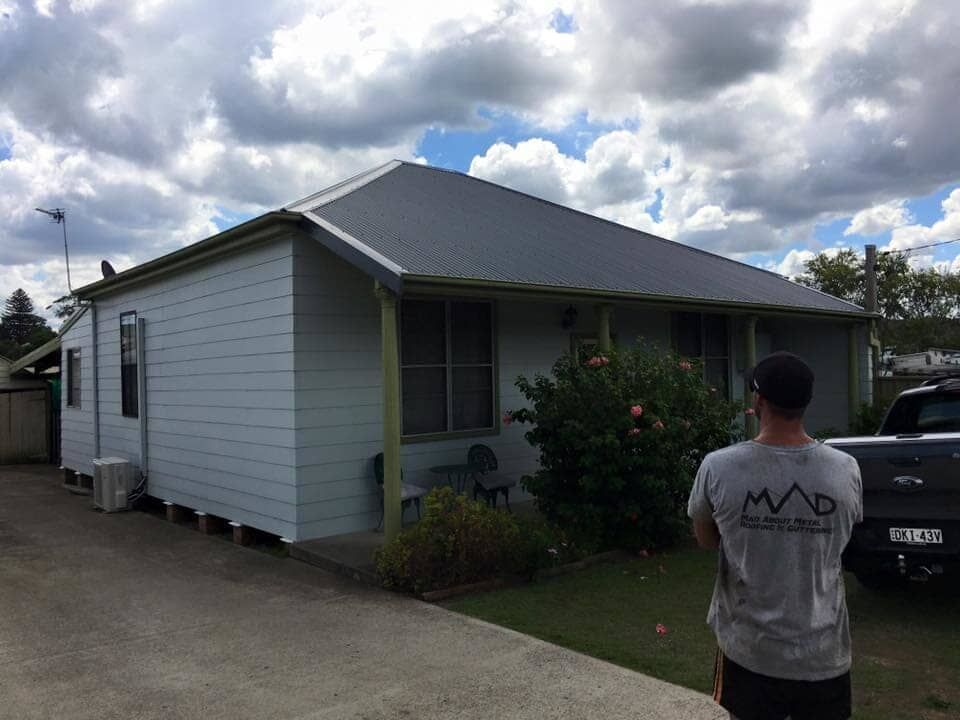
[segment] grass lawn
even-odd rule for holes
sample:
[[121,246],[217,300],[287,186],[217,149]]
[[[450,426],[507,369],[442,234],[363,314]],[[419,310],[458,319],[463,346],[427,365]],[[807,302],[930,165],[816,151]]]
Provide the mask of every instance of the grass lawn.
[[[692,548],[643,559],[597,567],[531,585],[472,596],[447,603],[449,608],[663,679],[708,693],[712,691],[712,674],[716,643],[704,620],[714,581],[715,555]],[[960,589],[914,584],[903,589],[878,592],[865,589],[848,575],[847,593],[854,647],[854,717],[858,720],[936,720],[960,717]],[[655,630],[659,622],[669,629],[662,637]]]

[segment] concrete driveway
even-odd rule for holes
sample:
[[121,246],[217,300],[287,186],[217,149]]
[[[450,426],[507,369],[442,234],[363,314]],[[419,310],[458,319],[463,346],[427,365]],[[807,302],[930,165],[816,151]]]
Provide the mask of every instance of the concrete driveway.
[[276,558],[137,512],[106,515],[91,510],[89,498],[71,496],[60,487],[57,471],[47,466],[0,467],[0,718],[92,718],[230,718],[628,718],[725,718],[705,696],[506,630],[403,597],[364,587],[293,560]]

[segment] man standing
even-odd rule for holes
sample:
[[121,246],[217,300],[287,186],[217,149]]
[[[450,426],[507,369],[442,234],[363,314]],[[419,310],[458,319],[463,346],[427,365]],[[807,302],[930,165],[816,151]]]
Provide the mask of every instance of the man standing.
[[843,720],[851,716],[850,664],[851,646],[840,557],[856,523],[862,521],[862,495],[859,468],[853,457],[813,440],[804,430],[803,413],[813,397],[814,372],[795,355],[779,352],[765,358],[747,373],[760,426],[757,438],[708,454],[698,472],[687,507],[700,546],[719,550],[718,574],[708,617],[719,643],[713,698],[739,720]]

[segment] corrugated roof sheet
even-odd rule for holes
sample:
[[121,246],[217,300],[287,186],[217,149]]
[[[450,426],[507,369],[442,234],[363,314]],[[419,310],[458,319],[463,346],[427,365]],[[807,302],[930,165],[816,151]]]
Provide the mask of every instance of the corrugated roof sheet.
[[835,312],[864,312],[858,306],[788,281],[781,276],[455,172],[408,163],[397,163],[391,170],[371,173],[372,181],[355,183],[344,191],[333,193],[327,203],[318,195],[316,206],[305,208],[402,268],[403,274],[523,284],[790,307]]

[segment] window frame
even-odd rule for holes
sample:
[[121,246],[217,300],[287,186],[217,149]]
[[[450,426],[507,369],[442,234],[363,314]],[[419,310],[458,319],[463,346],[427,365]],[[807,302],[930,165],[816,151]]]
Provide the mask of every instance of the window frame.
[[[66,394],[66,407],[74,409],[81,409],[82,377],[82,348],[76,347],[66,349],[66,375],[67,381]],[[75,359],[77,362],[77,372],[75,372],[74,363]]]
[[[121,413],[123,417],[139,419],[139,373],[138,318],[136,311],[128,311],[119,314],[120,332],[120,377]],[[132,340],[133,344],[133,361],[132,366],[134,370],[133,374],[132,399],[128,398],[126,374],[123,370],[131,364],[124,362],[124,353],[123,346],[125,325],[133,328]],[[133,323],[124,323],[125,318],[133,318]]]
[[[708,383],[707,370],[707,363],[711,360],[726,360],[727,375],[726,382],[726,399],[731,400],[733,396],[733,363],[734,359],[732,351],[733,344],[731,316],[727,314],[707,311],[679,310],[673,313],[673,349],[680,355],[679,347],[680,325],[683,315],[699,315],[699,332],[700,353],[696,356],[683,356],[700,362],[703,381]],[[725,327],[726,355],[707,354],[707,325],[706,320],[707,315],[722,318]]]
[[[499,391],[499,358],[497,312],[497,303],[491,299],[468,297],[445,297],[410,295],[400,299],[401,306],[397,314],[397,327],[399,346],[398,363],[401,427],[401,443],[425,442],[448,439],[497,435],[500,431],[499,412],[500,402]],[[404,368],[445,368],[446,430],[423,433],[407,434],[403,426],[403,384]],[[442,303],[444,307],[445,364],[404,365],[403,357],[403,342],[402,303],[408,301]],[[488,427],[456,430],[452,429],[453,421],[453,370],[458,367],[491,367],[491,395],[492,425]],[[490,309],[490,343],[491,363],[454,363],[452,351],[452,305],[459,302],[488,305]]]

